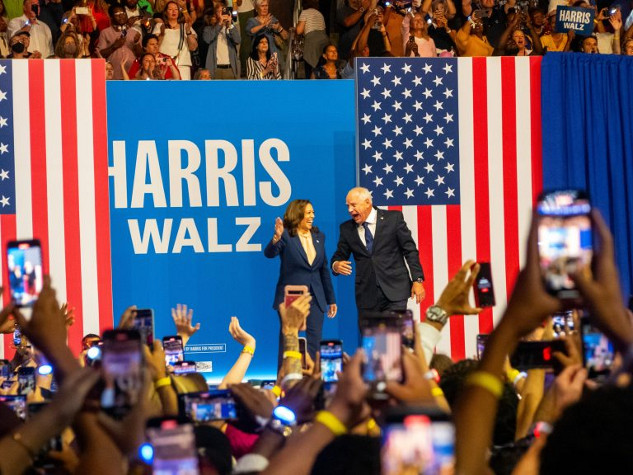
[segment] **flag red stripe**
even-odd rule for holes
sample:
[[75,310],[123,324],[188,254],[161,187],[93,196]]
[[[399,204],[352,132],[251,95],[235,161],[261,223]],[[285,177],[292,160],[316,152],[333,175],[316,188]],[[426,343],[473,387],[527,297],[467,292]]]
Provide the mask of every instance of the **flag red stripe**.
[[99,300],[99,326],[100,332],[113,326],[112,291],[111,281],[112,283],[110,252],[110,232],[108,186],[107,134],[104,125],[106,121],[106,88],[105,83],[102,79],[105,75],[105,60],[92,60],[93,116],[94,167],[95,179],[96,246],[96,257]]
[[[447,257],[448,265],[448,275],[449,281],[454,276],[461,267],[462,263],[461,240],[461,211],[459,205],[446,205],[447,225],[447,245],[448,253]],[[455,361],[465,358],[465,347],[464,316],[460,315],[451,316],[450,323],[451,356]]]
[[542,172],[542,150],[541,107],[540,99],[541,97],[541,57],[532,57],[530,60],[530,68],[531,72],[530,77],[531,110],[530,117],[531,115],[532,174],[533,205],[536,200],[538,195],[542,190],[543,185]]
[[[490,262],[490,222],[489,199],[488,132],[487,93],[487,70],[486,57],[473,58],[473,108],[474,142],[475,198],[475,210],[477,226],[477,234],[476,238],[477,248],[477,260],[481,262]],[[493,327],[492,310],[488,308],[481,313],[479,317],[480,333],[489,333]]]
[[[433,238],[432,211],[430,206],[417,206],[417,219],[418,223],[417,230],[417,240],[420,259],[425,277],[424,288],[425,286],[425,298],[421,305],[421,309],[425,309],[434,303],[434,276],[433,253]],[[420,316],[424,315],[423,311]],[[421,317],[422,321],[425,318]]]
[[60,61],[60,90],[62,109],[60,118],[61,122],[64,178],[63,188],[64,204],[64,237],[65,251],[67,300],[70,308],[75,307],[75,323],[69,329],[68,341],[71,349],[74,353],[79,353],[81,349],[81,339],[83,335],[82,294],[81,280],[82,276],[81,267],[80,233],[78,176],[77,119],[75,82],[76,84],[75,61]]
[[43,272],[50,272],[49,259],[48,196],[46,165],[47,158],[46,147],[45,99],[44,76],[44,60],[29,60],[29,104],[31,139],[31,192],[32,222],[33,236],[20,236],[26,238],[34,237],[40,239],[42,246]]
[[[0,215],[0,225],[2,240],[2,281],[5,282],[3,293],[3,304],[7,305],[11,300],[9,280],[8,281],[7,258],[7,242],[16,239],[16,215]],[[13,358],[15,351],[13,348],[13,333],[4,335],[4,358],[9,360]]]
[[501,61],[502,73],[502,121],[504,196],[504,228],[505,250],[505,267],[506,293],[509,299],[519,268],[519,240],[518,205],[517,160],[517,139],[516,80],[515,57],[503,57]]

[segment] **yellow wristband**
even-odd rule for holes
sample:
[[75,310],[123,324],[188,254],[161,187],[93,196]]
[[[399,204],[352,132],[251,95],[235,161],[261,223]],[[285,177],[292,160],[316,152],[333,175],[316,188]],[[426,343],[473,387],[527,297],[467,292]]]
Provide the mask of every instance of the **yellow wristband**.
[[168,376],[167,376],[157,380],[154,385],[156,390],[162,387],[171,385],[171,378]]
[[513,369],[509,371],[508,370],[506,374],[508,381],[513,382],[515,379],[520,373],[520,371],[516,369]]
[[366,425],[366,429],[369,431],[373,430],[377,425],[377,424],[374,418],[370,418],[367,422]]
[[325,410],[318,413],[315,418],[315,422],[319,422],[330,430],[335,436],[339,436],[344,434],[347,432],[347,428],[345,426],[335,415],[328,411]]
[[272,388],[271,392],[278,398],[281,397],[282,392],[282,388],[280,386],[276,385]]
[[300,352],[296,351],[284,351],[283,355],[283,359],[289,358],[302,359],[302,355]]
[[497,377],[487,372],[481,371],[476,371],[467,378],[466,385],[478,386],[488,391],[497,398],[500,398],[503,392],[503,384],[501,380]]
[[431,391],[433,397],[442,397],[445,395],[440,387],[433,387]]
[[243,348],[242,353],[247,353],[251,355],[252,356],[254,355],[255,349],[252,347],[248,345],[245,345]]

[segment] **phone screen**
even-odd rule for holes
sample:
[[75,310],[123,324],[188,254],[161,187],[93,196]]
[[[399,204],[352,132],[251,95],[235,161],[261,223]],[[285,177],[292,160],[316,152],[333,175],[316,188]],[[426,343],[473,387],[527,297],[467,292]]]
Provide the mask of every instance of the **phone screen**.
[[8,243],[7,252],[7,265],[11,298],[15,301],[17,306],[22,307],[32,306],[37,299],[43,287],[43,275],[41,246],[39,240],[29,240],[27,241],[12,241]]
[[447,420],[434,421],[425,414],[411,414],[403,417],[401,421],[388,422],[384,431],[381,455],[382,475],[395,475],[403,473],[403,467],[407,468],[406,473],[426,474],[431,473],[452,473],[454,462],[454,450],[455,430],[453,424]]
[[303,337],[299,337],[298,339],[299,347],[299,352],[301,353],[302,359],[302,369],[307,369],[307,356],[306,358],[307,350],[307,339]]
[[17,347],[21,346],[22,342],[21,330],[19,326],[15,326],[13,334],[13,343],[15,347]]
[[19,394],[26,395],[34,391],[35,391],[36,382],[35,373],[35,367],[22,367],[18,369],[18,390]]
[[575,190],[564,190],[542,194],[537,205],[537,211],[539,216],[538,233],[539,256],[541,272],[547,291],[552,294],[562,299],[572,299],[579,296],[574,282],[570,276],[580,270],[589,273],[592,256],[592,228],[590,216],[591,207],[587,196],[584,192]]
[[553,331],[556,338],[559,338],[568,334],[574,330],[574,324],[573,311],[573,310],[556,313],[552,316]]
[[414,349],[415,343],[415,324],[413,318],[413,314],[411,310],[408,309],[403,311],[394,311],[383,313],[386,318],[395,318],[399,320],[402,345],[410,349]]
[[491,307],[495,305],[495,298],[492,277],[491,265],[487,262],[479,262],[480,268],[474,284],[475,298],[477,307]]
[[582,321],[582,336],[583,358],[584,365],[588,372],[588,377],[594,379],[600,377],[609,375],[614,362],[615,354],[614,346],[610,340],[595,327],[587,321]]
[[133,327],[138,330],[141,336],[141,341],[151,348],[153,347],[154,333],[154,313],[152,309],[138,309],[134,318],[134,323]]
[[177,375],[188,374],[197,372],[196,363],[191,361],[180,361],[173,364],[174,374]]
[[158,427],[151,427],[146,430],[147,437],[154,450],[154,456],[152,465],[153,475],[195,475],[199,474],[198,460],[197,456],[194,429],[192,424],[179,424],[174,420],[166,420]]
[[403,377],[401,362],[401,338],[400,331],[397,321],[380,321],[378,322],[366,322],[363,329],[362,345],[365,355],[365,359],[363,367],[363,378],[365,382],[374,383],[388,381],[401,381]]
[[184,351],[181,336],[169,336],[163,338],[163,344],[165,356],[166,364],[173,366],[177,362],[184,360]]
[[481,359],[483,355],[485,348],[487,340],[489,336],[488,334],[478,334],[476,338],[477,346],[477,359]]
[[27,410],[26,395],[0,395],[0,401],[10,408],[15,413],[17,417],[25,421],[27,417]]
[[558,351],[566,355],[566,348],[563,340],[548,340],[546,341],[520,341],[515,351],[510,357],[511,366],[521,371],[538,368],[555,368],[559,366],[558,360],[552,354]]
[[205,393],[185,394],[182,397],[184,407],[184,411],[187,417],[196,422],[207,422],[221,420],[232,420],[237,419],[237,409],[235,401],[229,390],[212,390]]
[[104,332],[102,356],[102,376],[105,383],[105,387],[101,396],[101,406],[108,412],[116,417],[125,415],[138,401],[143,379],[143,363],[141,342],[139,332],[135,330],[112,330]]
[[343,368],[343,356],[342,341],[331,340],[333,341],[323,341],[320,345],[320,360],[322,379],[325,383],[335,382],[338,381],[338,372],[342,372]]
[[0,361],[0,377],[5,378],[10,378],[11,376],[11,368],[10,363],[7,359],[3,359],[1,360]]

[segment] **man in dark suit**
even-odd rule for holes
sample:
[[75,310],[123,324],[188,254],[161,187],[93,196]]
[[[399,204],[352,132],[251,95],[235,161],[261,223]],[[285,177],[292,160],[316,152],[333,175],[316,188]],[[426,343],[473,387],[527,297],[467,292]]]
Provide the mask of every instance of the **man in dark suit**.
[[373,207],[371,195],[367,189],[358,187],[351,189],[347,196],[346,202],[351,219],[341,224],[339,240],[337,249],[331,260],[331,266],[334,274],[350,275],[352,271],[351,262],[347,260],[353,254],[356,265],[356,280],[355,284],[356,302],[359,314],[365,311],[373,311],[402,310],[406,309],[408,298],[415,298],[417,303],[424,299],[425,291],[423,286],[424,276],[417,248],[401,212],[381,210]]

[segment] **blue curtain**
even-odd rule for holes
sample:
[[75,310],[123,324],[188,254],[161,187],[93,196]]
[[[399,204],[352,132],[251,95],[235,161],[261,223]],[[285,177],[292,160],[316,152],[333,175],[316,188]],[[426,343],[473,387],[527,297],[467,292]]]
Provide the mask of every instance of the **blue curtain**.
[[542,68],[543,181],[545,189],[568,187],[580,188],[588,191],[592,202],[602,213],[614,234],[616,258],[620,271],[622,288],[625,296],[633,294],[632,282],[633,274],[633,94],[633,58],[613,55],[593,55],[574,53],[549,53],[543,59]]

